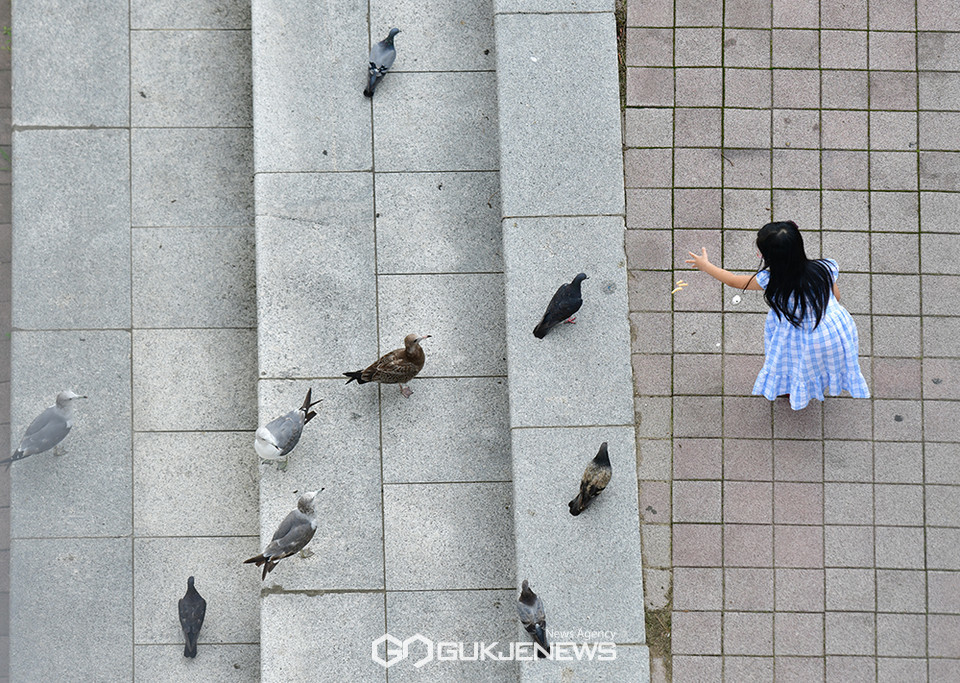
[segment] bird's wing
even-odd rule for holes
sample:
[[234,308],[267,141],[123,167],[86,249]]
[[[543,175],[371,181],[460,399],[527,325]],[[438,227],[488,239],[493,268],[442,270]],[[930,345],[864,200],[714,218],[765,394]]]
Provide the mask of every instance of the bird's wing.
[[291,451],[298,442],[302,432],[303,424],[303,417],[299,411],[291,411],[285,415],[270,422],[266,427],[274,437],[281,456]]
[[315,529],[308,518],[298,510],[293,510],[281,523],[263,554],[268,559],[278,559],[290,556],[304,547],[313,537]]
[[196,598],[186,596],[180,599],[178,606],[181,626],[185,632],[198,632],[204,620],[206,607],[206,602],[198,593]]
[[63,417],[53,406],[42,412],[29,426],[24,437],[21,442],[19,448],[26,455],[44,452],[59,443],[70,431],[70,426]]
[[396,59],[396,51],[394,47],[385,45],[383,42],[378,42],[373,47],[371,51],[369,61],[377,67],[382,72],[390,68]]
[[575,313],[579,308],[571,298],[570,291],[571,287],[568,283],[560,286],[549,303],[542,319],[541,325],[546,325],[551,327],[562,322]]
[[388,383],[400,383],[410,379],[417,373],[418,368],[406,358],[403,349],[397,349],[385,355],[372,365],[363,371],[363,378],[367,381],[378,381]]

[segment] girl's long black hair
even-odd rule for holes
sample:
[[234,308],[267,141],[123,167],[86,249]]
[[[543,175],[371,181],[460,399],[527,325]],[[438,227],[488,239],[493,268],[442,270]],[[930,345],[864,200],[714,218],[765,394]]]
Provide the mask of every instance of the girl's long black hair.
[[833,277],[825,261],[821,259],[811,260],[806,257],[800,232],[797,225],[792,221],[768,223],[759,230],[756,243],[764,261],[764,268],[769,270],[770,278],[763,297],[779,317],[785,317],[793,326],[800,327],[802,321],[809,311],[814,312],[815,326],[819,325],[830,299]]

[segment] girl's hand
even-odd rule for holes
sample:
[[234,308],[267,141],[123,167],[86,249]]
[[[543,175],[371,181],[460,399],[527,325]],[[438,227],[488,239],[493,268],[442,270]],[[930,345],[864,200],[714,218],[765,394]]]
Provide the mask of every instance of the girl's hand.
[[699,255],[689,252],[688,253],[692,258],[685,261],[686,264],[691,264],[695,269],[703,271],[710,264],[705,247],[704,247],[701,254]]

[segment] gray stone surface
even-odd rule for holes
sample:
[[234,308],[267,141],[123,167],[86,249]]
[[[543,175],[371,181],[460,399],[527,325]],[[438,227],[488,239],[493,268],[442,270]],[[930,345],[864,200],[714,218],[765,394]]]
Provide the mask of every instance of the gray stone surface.
[[[506,370],[505,358],[506,344],[501,313],[503,309],[503,276],[499,274],[471,274],[467,275],[412,275],[380,276],[378,280],[380,351],[384,353],[401,346],[406,335],[415,332],[433,337],[421,343],[427,359],[419,377],[504,375]],[[391,387],[386,390],[388,394],[397,390]]]
[[493,0],[482,0],[470,3],[453,3],[446,0],[374,0],[370,5],[370,22],[373,41],[381,40],[391,27],[399,27],[402,31],[396,42],[398,57],[391,71],[427,71],[492,70],[494,66]]
[[[637,520],[636,446],[633,426],[571,429],[513,429],[512,434],[514,457],[514,518],[517,540],[517,583],[527,578],[545,603],[550,628],[562,631],[615,631],[614,642],[644,643],[641,543]],[[570,515],[567,503],[576,495],[583,472],[603,441],[607,440],[613,472],[611,483],[578,518]]]
[[503,216],[518,216],[606,214],[622,214],[624,200],[616,46],[610,36],[616,34],[613,13],[572,15],[498,15],[495,20],[497,44],[497,77],[500,130],[500,158]]
[[137,538],[134,542],[134,643],[139,644],[183,644],[183,638],[178,618],[178,600],[185,594],[187,577],[194,576],[196,589],[207,601],[207,611],[198,643],[198,660],[204,656],[206,645],[216,643],[256,643],[259,639],[259,577],[241,562],[257,552],[256,536],[244,537]]
[[561,13],[594,12],[614,12],[614,0],[495,0],[494,5],[496,14],[511,13],[542,13],[557,12]]
[[[458,591],[391,592],[387,594],[387,632],[402,640],[419,633],[436,642],[464,642],[466,656],[472,655],[474,642],[501,644],[493,651],[506,651],[510,642],[515,639],[517,594],[513,591]],[[416,670],[413,665],[417,660],[401,662],[391,667],[389,675],[392,681],[445,681],[454,680],[467,682],[516,680],[518,666],[512,662],[483,661],[471,662],[431,662]]]
[[384,597],[382,593],[329,593],[313,596],[280,593],[264,595],[261,601],[261,631],[275,635],[262,643],[261,660],[261,682],[266,683],[297,680],[315,680],[319,676],[330,681],[386,681],[386,670],[371,659],[372,642],[384,634]]
[[388,484],[383,487],[386,568],[386,586],[390,590],[507,588],[515,583],[511,487],[510,483],[478,483],[474,484]]
[[232,31],[135,31],[130,34],[131,63],[130,101],[132,126],[248,126],[252,125],[250,42],[250,32],[246,30]]
[[152,681],[164,680],[173,677],[180,683],[207,683],[212,680],[221,683],[258,683],[260,679],[260,650],[258,644],[205,644],[201,639],[197,657],[193,659],[183,657],[183,645],[135,645],[134,650],[134,663],[137,680]]
[[[512,426],[633,424],[632,373],[629,356],[630,333],[626,318],[627,308],[626,275],[622,236],[624,219],[617,217],[572,218],[504,219],[504,229],[507,293],[507,318]],[[560,325],[540,341],[531,334],[556,289],[579,272],[589,275],[582,287],[584,302],[574,325]]]
[[[367,21],[368,7],[349,0],[332,0],[321,5],[306,5],[296,0],[257,0],[252,8],[254,73],[253,81],[256,163],[257,172],[359,170],[371,168],[371,111],[369,101],[362,94],[367,75],[369,47]],[[386,79],[378,94],[390,93],[395,74]]]
[[373,102],[375,120],[374,150],[377,171],[443,171],[494,170],[498,169],[497,122],[497,103],[494,94],[495,73],[491,72],[465,72],[419,73],[390,73],[379,88]]
[[499,201],[499,180],[497,172],[483,173],[385,173],[377,175],[377,268],[380,273],[395,273],[490,272],[503,270]]
[[254,327],[256,323],[256,290],[254,230],[250,226],[235,228],[137,228],[132,231],[132,309],[134,325],[140,327]]
[[127,0],[105,0],[101,2],[62,0],[52,0],[41,4],[28,3],[18,4],[15,12],[17,49],[12,51],[14,80],[21,85],[12,93],[16,125],[69,126],[128,126],[129,59],[128,48],[129,13]]
[[[132,680],[132,634],[133,602],[131,540],[127,538],[61,539],[17,539],[12,543],[10,623],[10,675],[13,680],[62,680],[67,673],[76,680]],[[91,582],[100,590],[91,590]]]
[[376,279],[357,275],[373,272],[375,258],[373,232],[372,178],[368,173],[344,174],[260,174],[257,179],[257,241],[259,364],[261,377],[340,377],[342,372],[364,368],[378,357],[376,345]]
[[155,0],[131,0],[130,5],[130,24],[133,29],[186,29],[199,28],[222,29],[242,29],[250,27],[250,18],[251,2],[244,0],[195,0],[187,5],[174,2],[166,2]]
[[[323,398],[316,417],[305,427],[300,442],[290,454],[286,471],[282,472],[271,465],[261,465],[260,494],[261,549],[265,546],[286,514],[295,508],[299,492],[325,488],[320,495],[322,510],[317,530],[308,547],[314,554],[306,559],[297,557],[285,560],[268,576],[264,586],[282,586],[284,590],[307,589],[377,589],[383,587],[383,542],[382,538],[379,439],[376,391],[355,391],[355,385],[346,388],[340,380],[282,381],[261,380],[259,384],[261,425],[300,405],[308,387],[313,387],[313,400]],[[250,457],[256,459],[250,435]]]
[[132,221],[135,226],[226,226],[251,225],[253,219],[252,156],[251,131],[244,129],[151,129],[133,129],[130,152],[132,160]]
[[11,396],[12,452],[32,420],[54,402],[57,392],[69,388],[90,398],[77,401],[74,427],[62,443],[63,456],[55,456],[50,452],[35,455],[12,466],[12,491],[11,526],[13,537],[84,536],[125,536],[131,533],[131,509],[130,340],[129,332],[119,331],[43,332],[15,331],[13,335]]
[[[405,401],[384,400],[382,404],[381,433],[384,482],[412,482],[507,481],[512,476],[510,460],[508,391],[506,380],[502,378],[452,378],[417,381],[418,389],[410,399]],[[393,388],[385,387],[385,391],[393,392]]]
[[184,430],[252,430],[256,428],[255,394],[256,388],[256,334],[253,330],[231,329],[181,329],[167,330],[134,330],[133,343],[133,392],[134,428],[141,431]]
[[129,136],[125,130],[32,130],[16,132],[17,182],[12,212],[17,227],[13,250],[13,296],[14,324],[19,328],[57,328],[128,327],[130,323],[129,296],[130,203],[129,186]]
[[572,647],[566,650],[566,656],[571,657],[572,661],[552,661],[524,662],[521,666],[521,680],[525,682],[577,681],[581,680],[600,683],[621,683],[625,681],[649,681],[651,668],[648,648],[643,645],[617,645],[616,650],[616,659],[612,661],[576,661]]
[[259,531],[257,497],[249,494],[257,488],[258,476],[257,469],[258,459],[252,447],[253,437],[250,432],[140,432],[133,436],[133,491],[134,499],[133,524],[137,536],[198,536],[257,535]]

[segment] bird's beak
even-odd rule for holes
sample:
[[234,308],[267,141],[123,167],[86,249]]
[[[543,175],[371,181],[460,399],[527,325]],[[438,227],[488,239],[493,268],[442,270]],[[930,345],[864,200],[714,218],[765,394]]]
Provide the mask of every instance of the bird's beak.
[[417,342],[419,342],[426,339],[431,337],[433,335],[424,335],[426,336],[422,336],[417,339]]

